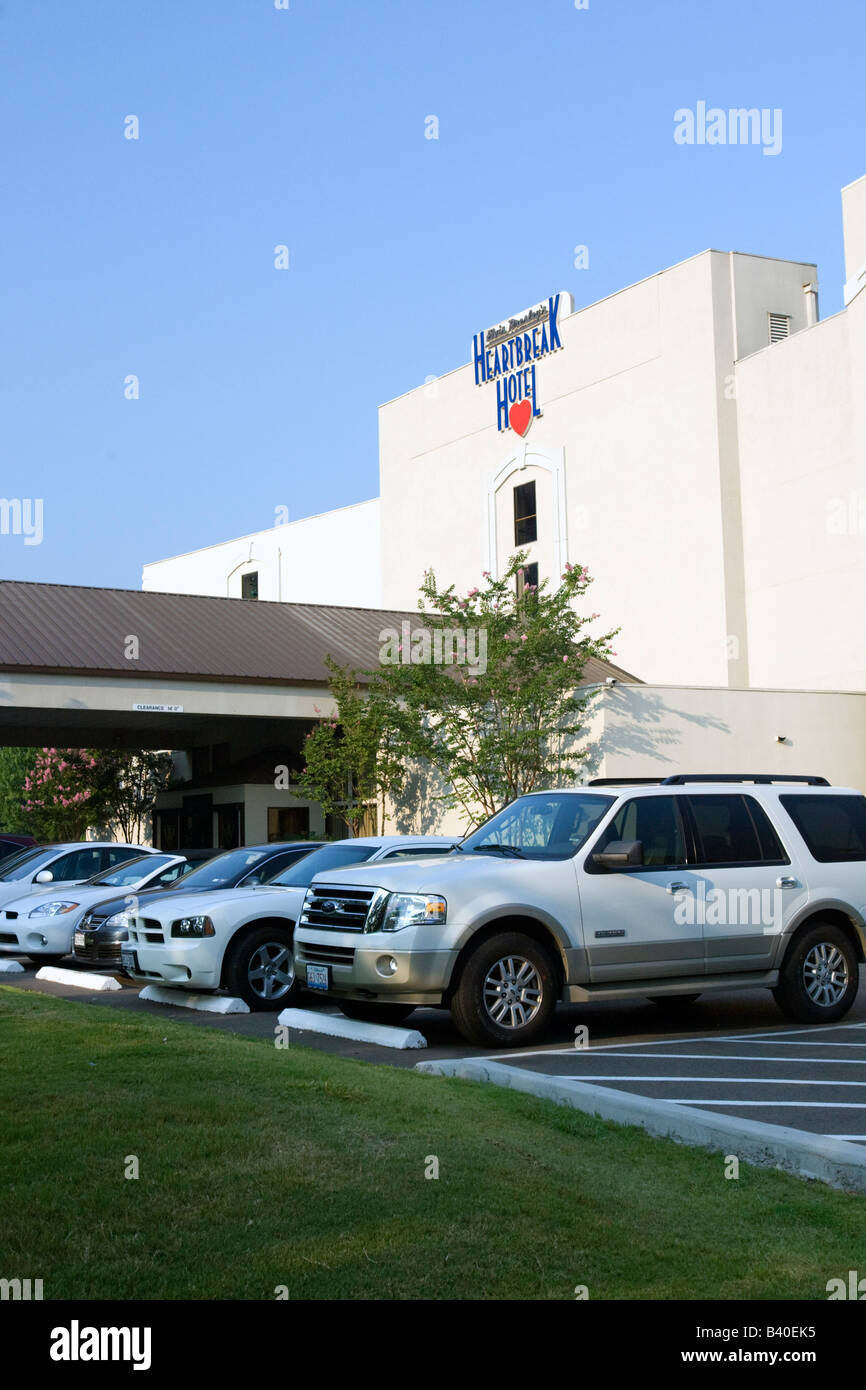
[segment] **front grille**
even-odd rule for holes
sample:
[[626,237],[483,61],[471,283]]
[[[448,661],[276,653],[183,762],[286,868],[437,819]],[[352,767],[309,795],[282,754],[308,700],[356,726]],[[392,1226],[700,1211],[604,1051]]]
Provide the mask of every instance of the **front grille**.
[[337,930],[361,932],[365,930],[368,915],[377,890],[346,888],[342,886],[315,885],[308,891],[300,921],[306,925]]
[[18,944],[18,936],[12,933],[0,933],[0,943],[5,944]]
[[146,942],[156,944],[163,944],[165,940],[163,926],[158,920],[146,918],[135,918],[128,932],[130,941]]
[[354,948],[304,943],[299,949],[299,959],[303,963],[351,967],[354,962],[355,952]]
[[111,942],[105,943],[94,941],[74,948],[74,954],[76,958],[91,961],[119,961],[121,948],[119,942]]

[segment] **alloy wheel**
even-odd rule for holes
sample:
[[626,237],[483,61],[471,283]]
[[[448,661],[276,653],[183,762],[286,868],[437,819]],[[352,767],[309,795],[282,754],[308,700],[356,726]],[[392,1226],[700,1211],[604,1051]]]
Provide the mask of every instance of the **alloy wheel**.
[[543,990],[542,981],[538,971],[531,961],[521,956],[506,956],[496,961],[486,975],[483,986],[483,997],[485,1009],[491,1020],[499,1027],[518,1030],[526,1027],[536,1016],[541,1006]]
[[264,1000],[276,1000],[286,995],[293,986],[295,975],[292,948],[281,942],[265,942],[254,950],[249,962],[248,973],[249,984],[254,993]]
[[834,1005],[842,999],[848,987],[849,981],[848,966],[844,956],[837,946],[831,943],[825,942],[814,945],[803,960],[803,982],[807,994],[814,1003],[827,1007]]

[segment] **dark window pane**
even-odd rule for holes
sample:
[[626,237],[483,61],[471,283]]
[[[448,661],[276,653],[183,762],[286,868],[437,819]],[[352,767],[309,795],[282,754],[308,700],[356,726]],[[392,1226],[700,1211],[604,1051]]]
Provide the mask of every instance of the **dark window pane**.
[[522,590],[528,587],[537,588],[538,584],[538,564],[534,562],[523,567],[523,579]]
[[831,796],[799,794],[781,796],[780,800],[802,835],[812,856],[822,862],[859,861],[866,860],[866,797],[854,795]]
[[530,482],[514,487],[515,545],[520,546],[534,542],[537,538],[536,493],[536,487],[535,482]]
[[746,807],[745,800],[741,795],[694,795],[688,798],[694,818],[698,837],[697,853],[699,863],[712,864],[761,862],[762,856],[756,829]]
[[751,797],[746,796],[744,800],[758,834],[762,857],[764,861],[789,863],[788,856],[776,833],[764,809]]
[[639,840],[643,844],[644,866],[651,867],[682,864],[686,862],[685,845],[677,799],[669,796],[653,796],[629,801],[621,808],[593,850],[595,854],[612,842],[622,840],[630,841]]
[[242,599],[254,600],[258,599],[258,572],[255,572],[242,576],[241,587],[241,593]]
[[268,824],[268,842],[288,841],[305,838],[309,835],[310,823],[309,807],[270,807],[267,812]]

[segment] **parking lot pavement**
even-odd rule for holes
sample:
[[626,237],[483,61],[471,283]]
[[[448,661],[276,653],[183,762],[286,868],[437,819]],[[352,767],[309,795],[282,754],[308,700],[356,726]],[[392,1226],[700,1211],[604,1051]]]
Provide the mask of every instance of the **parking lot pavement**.
[[490,1060],[573,1083],[584,1083],[716,1113],[809,1132],[866,1146],[866,1021],[844,1022],[834,1026],[787,1026],[714,1035],[668,1036],[647,1041],[606,1043],[590,1047],[490,1055]]

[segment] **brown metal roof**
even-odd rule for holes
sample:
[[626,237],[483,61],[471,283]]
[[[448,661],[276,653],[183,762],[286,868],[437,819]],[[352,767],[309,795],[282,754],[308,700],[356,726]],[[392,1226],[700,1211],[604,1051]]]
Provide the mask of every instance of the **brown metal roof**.
[[[418,612],[273,602],[2,580],[0,584],[0,671],[126,676],[139,681],[144,677],[296,684],[327,682],[326,656],[340,664],[360,670],[377,664],[380,632],[407,619],[418,624]],[[589,659],[584,671],[584,683],[601,682],[610,677],[635,684],[637,678],[613,665]],[[127,660],[123,652],[129,636],[138,638],[139,659]]]

